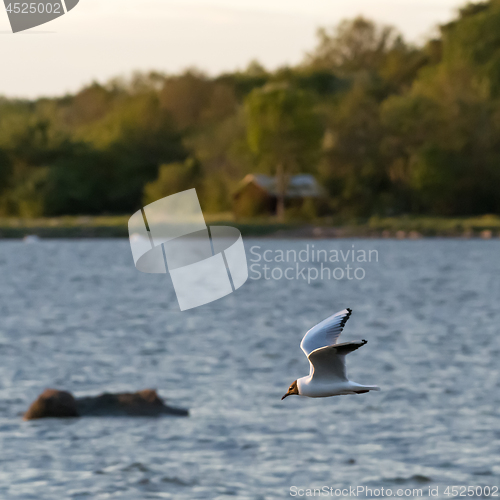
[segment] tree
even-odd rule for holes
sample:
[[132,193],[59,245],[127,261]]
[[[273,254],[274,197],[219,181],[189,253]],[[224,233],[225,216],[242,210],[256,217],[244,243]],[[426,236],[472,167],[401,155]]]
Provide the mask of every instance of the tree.
[[105,174],[113,185],[107,197],[107,211],[120,212],[134,210],[140,207],[144,185],[157,177],[159,165],[185,159],[186,153],[181,143],[180,135],[173,125],[171,115],[159,106],[158,97],[153,93],[149,93],[121,97],[115,102],[113,108],[105,117],[79,133],[77,137],[90,147],[96,149],[109,163]]
[[410,211],[446,215],[467,215],[499,211],[500,207],[498,187],[500,178],[498,163],[500,155],[500,79],[498,50],[500,21],[500,3],[496,0],[477,4],[471,4],[461,10],[458,19],[441,28],[440,60],[421,72],[409,92],[389,97],[381,106],[381,118],[385,129],[382,143],[390,178],[405,187]]
[[323,134],[322,124],[314,108],[314,102],[310,95],[285,83],[279,84],[269,84],[260,89],[255,89],[250,93],[245,101],[245,110],[247,129],[247,142],[261,168],[270,173],[276,175],[277,181],[277,214],[279,219],[283,221],[285,210],[285,196],[287,184],[287,177],[291,172],[301,170],[310,171],[316,166]]
[[313,67],[324,69],[337,69],[349,72],[364,70],[375,70],[379,67],[390,50],[402,44],[402,38],[392,26],[378,26],[373,22],[360,16],[352,20],[344,20],[331,31],[321,28],[317,31],[319,42],[317,48],[309,55],[306,62]]
[[491,96],[500,97],[500,54],[498,50],[500,42],[500,2],[496,0],[491,0],[486,2],[470,3],[460,10],[459,18],[441,27],[441,32],[443,43],[443,63],[451,69],[464,66],[472,68],[476,79],[487,86]]
[[236,105],[236,98],[234,90],[230,84],[223,82],[217,82],[209,79],[204,75],[194,71],[189,71],[182,75],[166,79],[163,87],[159,94],[160,106],[171,114],[177,126],[183,130],[207,123],[215,119],[222,118],[235,111]]
[[160,166],[157,179],[145,185],[144,189],[143,202],[146,205],[160,199],[185,190],[198,187],[201,181],[200,168],[200,164],[193,158],[188,158],[186,161],[167,164]]
[[317,71],[328,71],[349,78],[358,77],[362,75],[381,80],[384,84],[385,93],[397,91],[402,88],[410,86],[421,67],[429,62],[430,56],[427,52],[407,44],[400,33],[393,26],[379,25],[360,16],[351,20],[345,20],[331,30],[320,28],[317,34],[319,41],[314,51],[307,55],[304,66]]
[[376,210],[378,200],[388,189],[384,163],[379,152],[382,133],[379,115],[380,103],[371,95],[370,88],[358,82],[352,89],[342,95],[327,113],[328,132],[324,142],[325,153],[320,166],[320,179],[332,197],[331,208],[355,216],[365,216]]

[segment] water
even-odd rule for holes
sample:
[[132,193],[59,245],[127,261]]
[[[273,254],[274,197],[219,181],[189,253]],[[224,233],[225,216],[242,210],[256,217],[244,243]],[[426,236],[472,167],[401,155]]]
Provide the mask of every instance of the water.
[[[500,485],[500,335],[500,241],[421,240],[417,241],[312,241],[246,240],[248,257],[256,260],[249,247],[303,251],[307,244],[326,249],[377,249],[380,261],[362,264],[367,275],[361,280],[251,280],[236,293],[204,307],[180,313],[169,279],[164,275],[142,275],[133,268],[128,241],[43,241],[36,244],[0,241],[0,499],[227,499],[289,499],[292,486],[303,488],[323,487],[422,488],[424,497],[435,486],[443,499],[446,485]],[[308,373],[308,364],[298,345],[307,328],[346,306],[355,310],[342,336],[343,341],[366,338],[369,344],[348,356],[348,372],[355,382],[380,385],[382,392],[315,400],[292,397],[279,400],[293,380]],[[131,418],[22,421],[20,415],[46,386],[65,389],[77,395],[156,388],[171,404],[191,409],[190,418]]]

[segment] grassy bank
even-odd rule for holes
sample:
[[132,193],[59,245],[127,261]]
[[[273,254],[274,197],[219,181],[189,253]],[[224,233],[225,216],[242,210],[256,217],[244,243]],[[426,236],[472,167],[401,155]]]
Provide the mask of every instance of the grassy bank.
[[[209,225],[222,225],[227,224],[238,228],[244,236],[264,236],[306,238],[384,237],[391,238],[450,237],[478,237],[487,238],[500,236],[500,217],[492,215],[464,218],[418,217],[373,217],[366,219],[343,221],[332,218],[319,219],[312,222],[294,221],[279,223],[273,219],[234,220],[230,214],[207,215],[206,220]],[[95,217],[66,217],[27,219],[21,218],[0,218],[0,238],[22,238],[29,235],[34,235],[44,238],[124,238],[128,236],[128,216],[97,216]]]
[[[29,235],[35,235],[42,238],[124,238],[128,237],[128,216],[71,217],[66,217],[26,219],[22,218],[0,218],[0,238],[23,238]],[[292,231],[299,228],[300,224],[292,222],[283,224],[270,220],[233,221],[226,213],[219,216],[206,217],[207,223],[211,225],[222,225],[227,224],[238,228],[244,236],[267,236],[280,231]]]
[[398,232],[403,232],[408,236],[418,236],[469,237],[495,237],[500,235],[500,217],[493,215],[480,216],[463,218],[421,217],[400,217],[384,218],[374,217],[370,218],[366,225],[371,231],[393,235],[397,237]]

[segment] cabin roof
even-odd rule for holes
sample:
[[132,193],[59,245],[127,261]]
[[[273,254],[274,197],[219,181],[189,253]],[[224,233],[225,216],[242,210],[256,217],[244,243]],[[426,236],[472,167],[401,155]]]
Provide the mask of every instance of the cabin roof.
[[[287,188],[286,195],[290,197],[319,197],[321,194],[321,189],[315,178],[310,174],[298,174],[290,177]],[[237,189],[237,193],[242,192],[248,184],[253,184],[274,197],[277,193],[277,185],[276,178],[263,174],[248,174],[240,183]]]

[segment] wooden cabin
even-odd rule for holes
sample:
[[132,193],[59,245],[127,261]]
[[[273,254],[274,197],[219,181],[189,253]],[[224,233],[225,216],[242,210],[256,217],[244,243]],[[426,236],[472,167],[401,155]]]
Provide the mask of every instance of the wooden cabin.
[[[240,183],[233,196],[233,211],[236,217],[252,217],[262,215],[275,215],[277,204],[277,183],[275,178],[264,174],[248,174]],[[300,206],[306,198],[320,198],[322,195],[322,191],[315,178],[309,174],[299,174],[290,177],[287,187],[285,197],[285,202],[287,207],[294,206]]]

